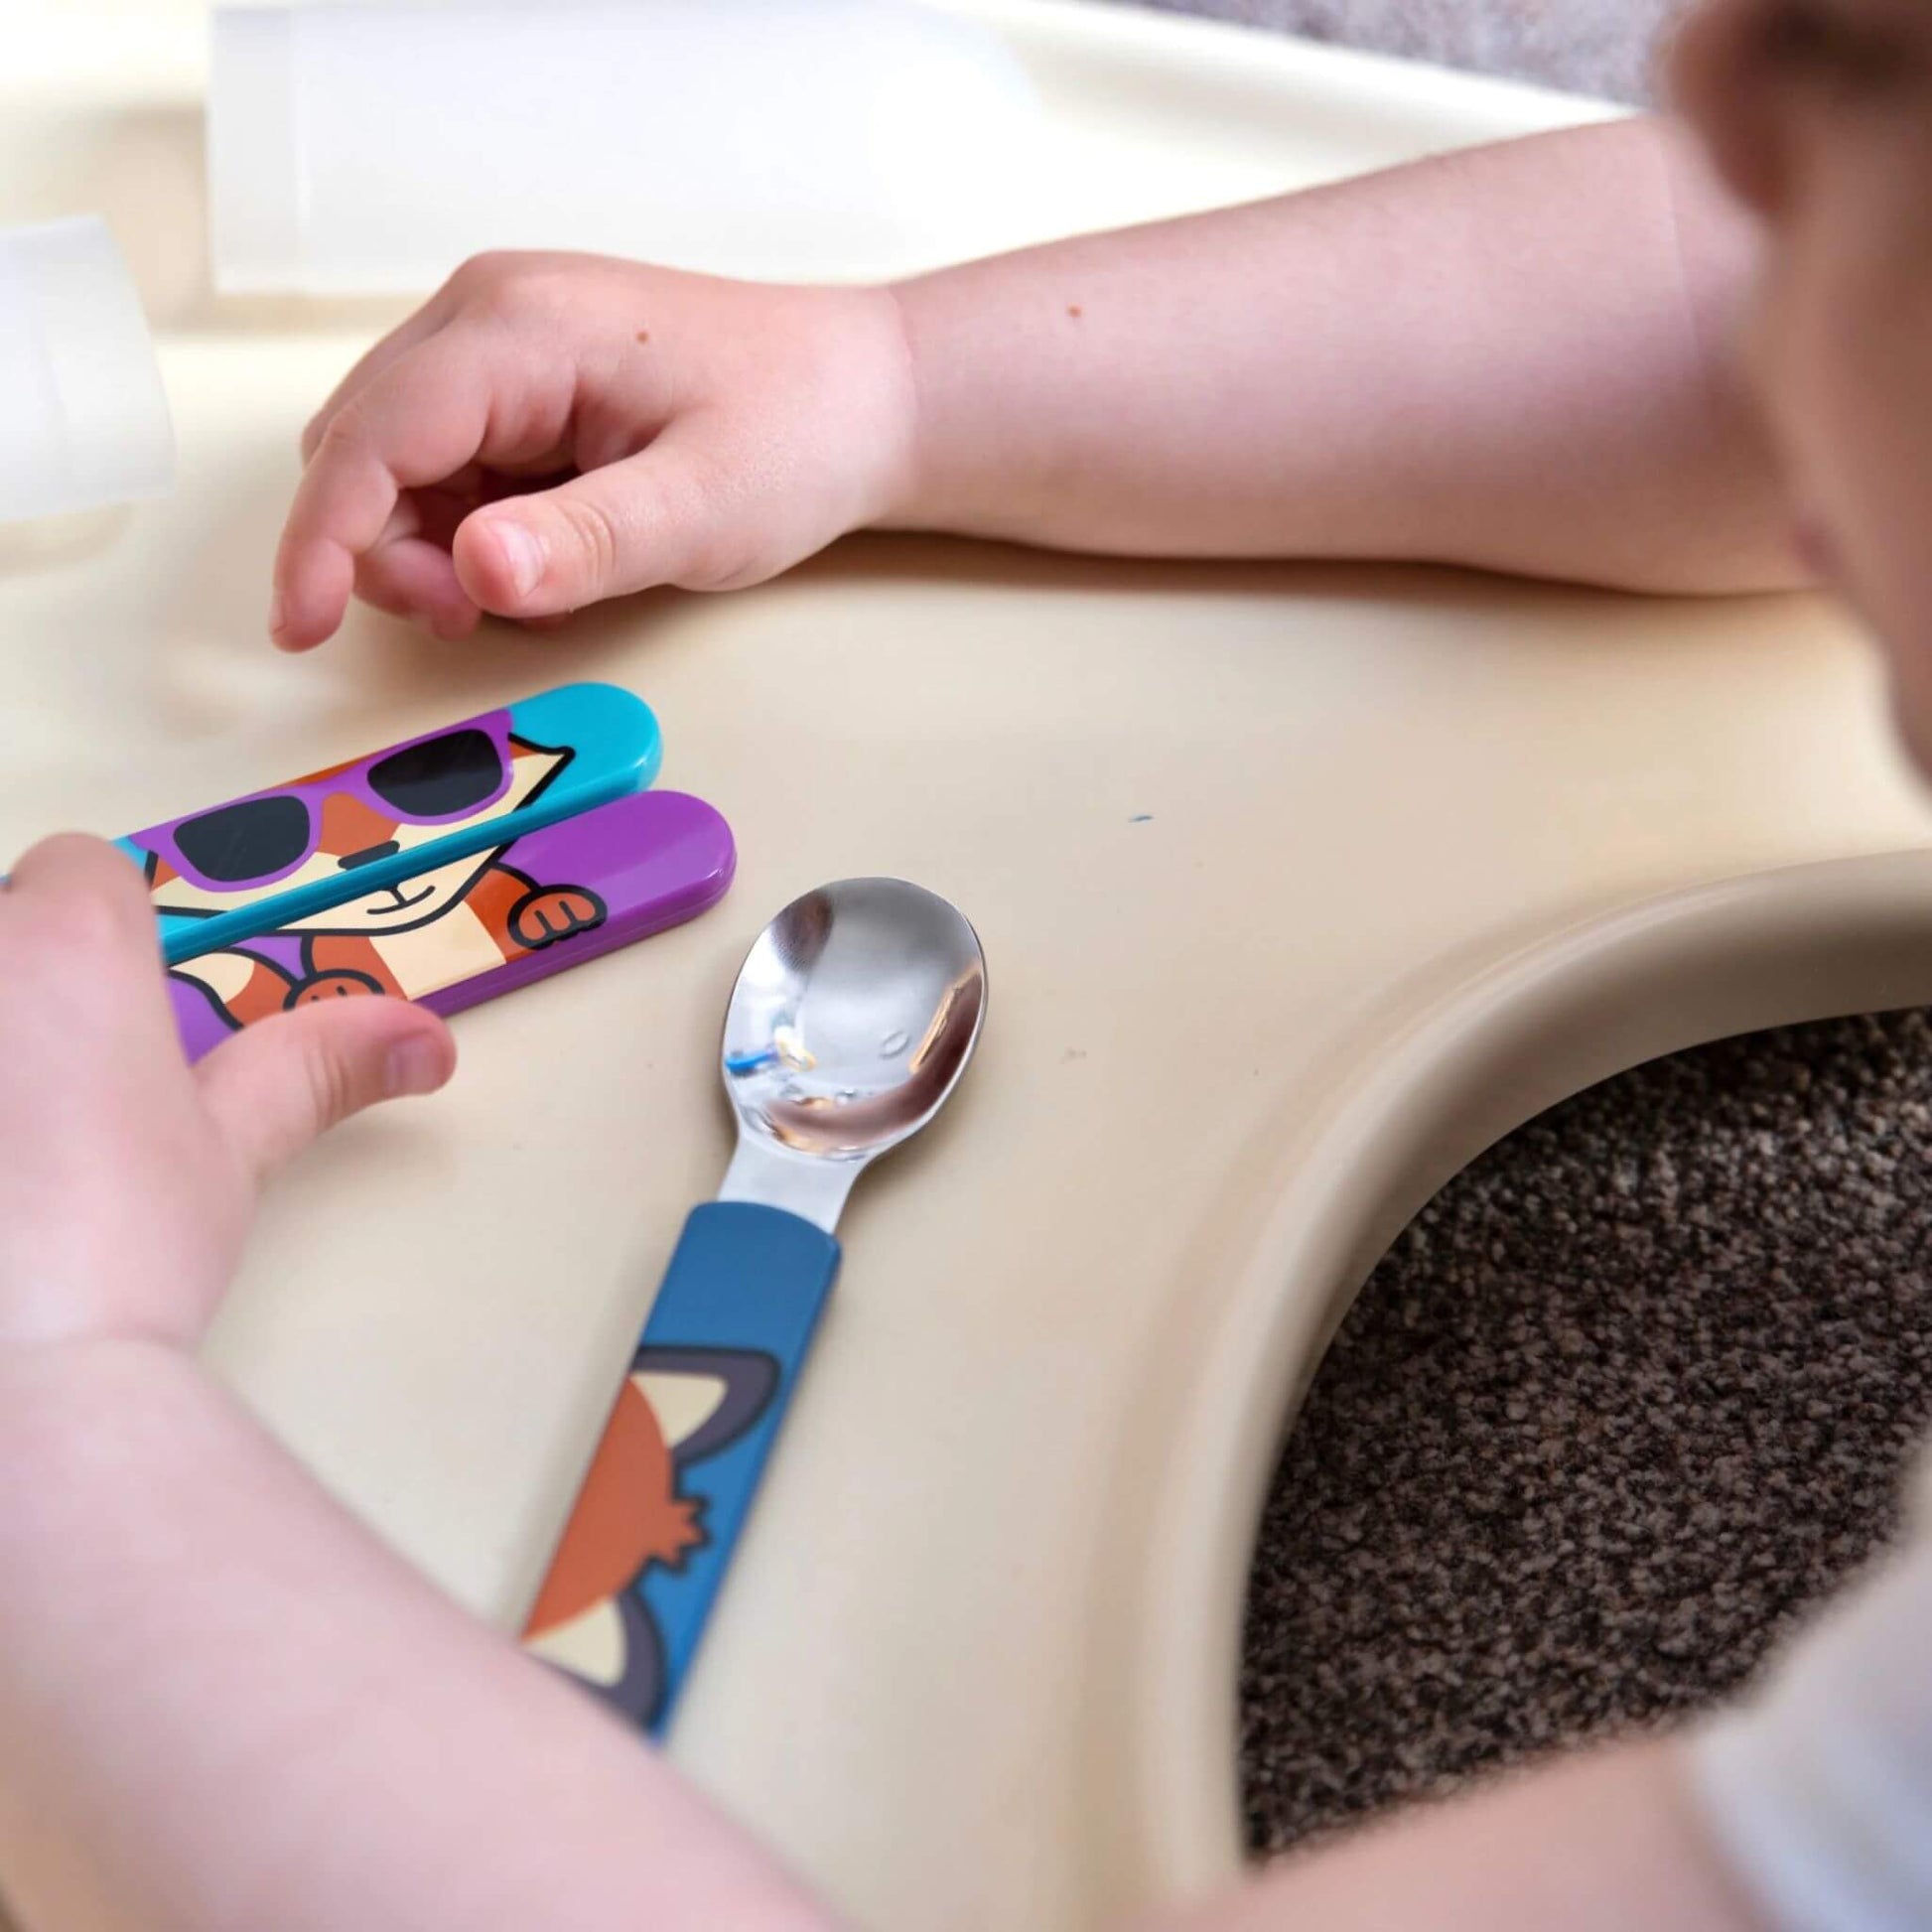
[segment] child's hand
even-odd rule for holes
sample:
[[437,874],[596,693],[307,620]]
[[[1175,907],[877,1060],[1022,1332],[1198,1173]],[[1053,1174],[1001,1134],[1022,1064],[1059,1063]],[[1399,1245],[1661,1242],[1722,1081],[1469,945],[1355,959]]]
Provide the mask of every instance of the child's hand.
[[914,409],[909,364],[897,302],[887,290],[768,287],[687,275],[591,255],[507,254],[478,257],[351,370],[303,436],[307,466],[278,553],[270,629],[284,648],[310,648],[340,624],[351,591],[388,612],[420,619],[447,638],[467,633],[483,611],[524,619],[553,618],[599,599],[663,583],[710,591],[757,583],[894,508],[911,466]]
[[454,1046],[440,1019],[390,998],[337,1002],[271,1019],[233,1037],[191,1070],[180,1047],[158,956],[154,917],[138,872],[121,853],[94,839],[65,835],[29,850],[0,896],[0,1347],[128,1336],[192,1345],[214,1311],[236,1262],[260,1181],[329,1126],[380,1098],[438,1088],[454,1068]]

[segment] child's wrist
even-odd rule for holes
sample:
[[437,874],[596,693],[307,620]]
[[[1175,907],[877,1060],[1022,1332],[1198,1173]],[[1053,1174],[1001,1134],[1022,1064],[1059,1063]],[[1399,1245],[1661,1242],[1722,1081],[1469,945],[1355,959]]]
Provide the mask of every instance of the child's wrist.
[[958,411],[945,406],[958,386],[959,371],[936,369],[934,359],[944,353],[945,319],[934,311],[945,293],[934,277],[923,276],[888,285],[885,291],[896,307],[903,363],[906,422],[895,485],[882,512],[873,519],[873,528],[975,534],[971,463],[955,420]]
[[17,1441],[16,1431],[34,1427],[36,1420],[54,1414],[79,1391],[97,1381],[152,1372],[174,1377],[184,1373],[197,1380],[208,1379],[192,1352],[169,1341],[151,1336],[116,1333],[78,1336],[0,1346],[0,1442],[9,1452]]
[[115,1453],[116,1420],[149,1396],[167,1403],[225,1399],[194,1356],[160,1339],[113,1335],[0,1349],[0,1468],[38,1471],[37,1481],[0,1485],[0,1524],[17,1533],[36,1513],[36,1498],[45,1491],[49,1475],[75,1457]]
[[901,386],[900,433],[897,461],[890,465],[890,483],[869,527],[892,530],[935,527],[927,520],[925,507],[931,492],[928,472],[931,459],[926,400],[927,385],[922,378],[914,314],[915,282],[884,284],[880,292],[894,310],[899,365],[897,374]]

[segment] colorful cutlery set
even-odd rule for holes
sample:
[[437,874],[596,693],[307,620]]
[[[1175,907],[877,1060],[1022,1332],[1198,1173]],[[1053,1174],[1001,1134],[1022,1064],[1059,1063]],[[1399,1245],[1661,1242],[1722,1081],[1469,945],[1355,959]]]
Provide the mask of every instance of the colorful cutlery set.
[[[783,908],[751,951],[728,1013],[721,1071],[739,1119],[739,1147],[718,1198],[691,1213],[523,1633],[526,1645],[642,1728],[662,1730],[679,1694],[838,1269],[837,1214],[858,1172],[928,1122],[959,1077],[978,1037],[986,981],[978,940],[956,908],[903,881],[855,880],[820,889]],[[649,789],[661,761],[661,736],[650,708],[620,687],[575,683],[118,841],[143,872],[157,915],[181,1039],[191,1060],[252,1022],[319,1000],[390,995],[451,1014],[694,917],[728,891],[737,855],[726,820],[698,797]]]
[[181,1035],[191,1059],[265,1015],[317,1000],[387,993],[451,1014],[689,919],[722,897],[734,875],[735,843],[721,814],[691,795],[647,790],[661,763],[661,736],[650,708],[620,687],[575,683],[314,774],[135,833],[118,843],[143,869],[157,912]]

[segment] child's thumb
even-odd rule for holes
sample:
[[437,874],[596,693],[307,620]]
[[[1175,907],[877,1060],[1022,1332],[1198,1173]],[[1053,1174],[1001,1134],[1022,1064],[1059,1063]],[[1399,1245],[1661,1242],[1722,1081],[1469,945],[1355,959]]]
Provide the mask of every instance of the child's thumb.
[[452,554],[461,586],[480,608],[503,617],[530,618],[563,614],[611,597],[668,583],[701,583],[715,554],[724,508],[712,483],[713,463],[672,428],[640,454],[587,473],[554,488],[504,500],[474,512],[459,526]]
[[196,1067],[205,1104],[241,1161],[259,1178],[266,1177],[330,1128],[379,1100],[434,1091],[445,1083],[455,1067],[455,1045],[444,1023],[426,1010],[393,998],[359,996],[305,1005],[250,1026],[218,1047]]

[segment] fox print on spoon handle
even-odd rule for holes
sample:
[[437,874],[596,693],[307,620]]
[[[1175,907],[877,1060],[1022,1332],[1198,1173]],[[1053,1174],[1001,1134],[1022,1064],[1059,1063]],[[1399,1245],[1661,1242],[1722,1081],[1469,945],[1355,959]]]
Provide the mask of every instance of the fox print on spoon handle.
[[841,1250],[835,1237],[796,1215],[753,1203],[718,1201],[698,1206],[688,1217],[562,1541],[526,1626],[527,1646],[585,1683],[633,1723],[657,1735],[668,1723],[838,1273]]

